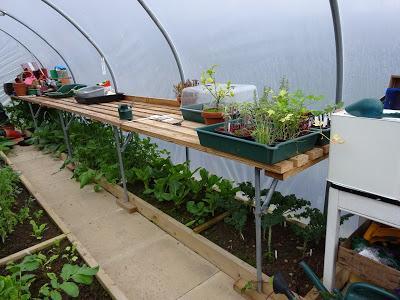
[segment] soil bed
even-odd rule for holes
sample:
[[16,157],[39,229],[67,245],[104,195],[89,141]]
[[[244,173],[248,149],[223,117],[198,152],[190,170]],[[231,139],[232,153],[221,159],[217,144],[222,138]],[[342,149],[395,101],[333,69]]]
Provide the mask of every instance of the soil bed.
[[[14,230],[6,239],[4,244],[0,241],[0,258],[2,258],[52,238],[62,234],[61,230],[57,226],[47,214],[37,201],[31,195],[28,190],[24,187],[22,183],[19,183],[18,186],[21,191],[17,196],[13,211],[17,212],[29,202],[29,215],[34,219],[37,224],[47,223],[47,230],[44,231],[42,239],[39,240],[32,236],[33,231],[30,223],[30,219],[26,219],[23,224],[17,224]],[[39,219],[33,217],[35,213],[40,210],[44,211],[42,215]]]
[[[303,251],[295,247],[302,247],[302,241],[293,234],[289,227],[286,227],[277,225],[273,227],[272,236],[272,251],[277,250],[278,259],[273,261],[272,263],[268,263],[266,257],[263,258],[263,272],[271,277],[276,272],[281,271],[288,282],[291,289],[303,296],[309,292],[312,287],[312,285],[298,264],[303,259],[314,271],[321,278],[323,272],[324,250],[325,243],[323,239],[317,244],[312,244],[308,245],[307,254],[303,257]],[[255,233],[255,227],[254,222],[248,222],[248,225],[244,228],[243,233],[245,240],[243,240],[238,231],[223,222],[220,222],[202,233],[203,236],[256,268]],[[263,253],[267,247],[267,242],[263,240]],[[312,248],[312,257],[309,256],[309,249]]]
[[[62,252],[67,246],[71,246],[68,240],[62,240],[59,247],[55,246],[51,247],[41,251],[48,258],[55,254],[60,253],[60,256],[54,261],[44,270],[40,268],[32,272],[28,272],[31,274],[35,274],[36,278],[32,284],[30,288],[30,292],[33,297],[39,296],[40,287],[47,283],[51,282],[45,273],[50,272],[60,275],[62,268],[65,263],[69,263],[61,254],[66,252]],[[112,299],[107,292],[98,281],[95,276],[91,285],[78,284],[79,288],[79,294],[78,298],[72,298],[68,296],[63,293],[63,300],[70,299],[104,300]],[[78,259],[73,263],[80,265],[84,264],[83,259],[77,253]],[[0,268],[0,275],[6,275],[7,271],[5,269],[5,265]]]

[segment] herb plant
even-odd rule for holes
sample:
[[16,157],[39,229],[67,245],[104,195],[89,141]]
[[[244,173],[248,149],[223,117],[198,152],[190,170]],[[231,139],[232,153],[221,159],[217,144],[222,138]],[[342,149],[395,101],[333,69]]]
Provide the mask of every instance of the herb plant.
[[32,237],[33,235],[36,239],[41,240],[43,237],[44,231],[47,230],[47,223],[39,224],[38,224],[33,220],[31,220],[30,223],[32,226],[32,232],[33,230]]

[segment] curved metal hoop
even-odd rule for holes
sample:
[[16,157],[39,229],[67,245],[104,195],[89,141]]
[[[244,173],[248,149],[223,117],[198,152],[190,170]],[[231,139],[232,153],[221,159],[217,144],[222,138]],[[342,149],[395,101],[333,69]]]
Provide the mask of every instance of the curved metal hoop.
[[117,90],[117,83],[115,78],[114,73],[108,61],[108,60],[102,51],[99,47],[94,41],[72,18],[67,15],[60,9],[47,0],[40,0],[54,10],[59,14],[78,30],[86,39],[96,50],[101,57],[102,58],[103,58],[106,65],[109,70],[111,77],[115,90],[116,92]]
[[69,70],[74,83],[75,82],[75,77],[72,70],[69,65],[65,59],[57,49],[51,44],[41,35],[35,30],[22,21],[11,14],[2,10],[0,10],[0,13],[2,13],[7,16],[11,18],[20,24],[27,28],[40,38],[43,41],[53,50],[59,55]]
[[330,5],[333,23],[335,37],[336,57],[336,100],[335,98],[336,103],[342,100],[343,92],[343,44],[341,27],[339,7],[338,6],[337,0],[330,0]]
[[179,56],[178,52],[168,33],[162,25],[158,19],[146,4],[145,4],[143,0],[137,0],[153,21],[163,35],[169,46],[172,52],[176,62],[179,72],[181,80],[183,83],[185,81],[185,77],[184,72]]
[[28,53],[30,53],[35,60],[39,63],[42,68],[44,68],[44,66],[40,60],[37,57],[29,48],[16,38],[4,30],[0,28],[1,33],[2,32],[11,38],[24,48]]

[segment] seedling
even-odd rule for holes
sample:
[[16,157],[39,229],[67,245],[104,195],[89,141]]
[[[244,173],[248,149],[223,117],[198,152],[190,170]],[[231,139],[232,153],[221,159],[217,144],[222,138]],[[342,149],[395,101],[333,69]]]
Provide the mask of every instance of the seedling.
[[31,220],[30,223],[32,226],[33,233],[32,236],[39,240],[43,238],[44,231],[48,229],[47,227],[47,223],[39,224],[38,224],[33,220]]

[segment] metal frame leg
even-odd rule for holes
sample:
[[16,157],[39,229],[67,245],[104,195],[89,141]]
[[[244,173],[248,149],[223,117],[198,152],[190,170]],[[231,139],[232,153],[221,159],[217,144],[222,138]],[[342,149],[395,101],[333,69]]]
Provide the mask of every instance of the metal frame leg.
[[119,164],[121,179],[123,187],[124,193],[124,201],[127,202],[129,201],[128,191],[127,190],[125,173],[123,159],[122,155],[133,136],[132,132],[129,133],[125,141],[121,146],[120,135],[120,131],[118,127],[114,126],[113,127],[114,135]]
[[190,163],[189,149],[188,147],[185,147],[185,160],[189,167],[191,166],[189,165]]
[[58,113],[64,136],[64,140],[67,147],[68,154],[68,158],[71,159],[72,159],[73,152],[72,154],[72,148],[69,137],[68,132],[70,126],[72,121],[74,118],[74,116],[71,117],[71,118],[66,125],[62,111],[58,111]]
[[257,279],[257,291],[262,292],[263,279],[262,278],[262,239],[261,218],[263,213],[268,207],[273,194],[276,188],[278,181],[277,179],[273,179],[269,190],[265,200],[261,206],[261,196],[260,175],[260,171],[262,170],[256,167],[255,170],[255,210],[254,212],[255,216],[256,238],[256,257]]
[[32,105],[32,103],[28,102],[28,103],[30,110],[33,120],[35,129],[37,129],[38,125],[37,122],[37,118],[40,112],[42,107],[40,105],[37,111],[36,110],[36,114],[34,111]]
[[329,197],[327,219],[326,239],[325,248],[324,267],[323,278],[323,282],[326,288],[331,291],[335,288],[336,266],[336,261],[338,245],[340,225],[340,209],[338,208],[339,200],[339,191],[330,187],[329,192]]

